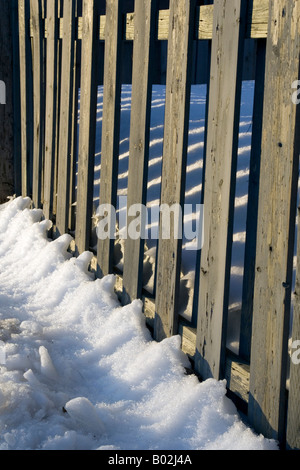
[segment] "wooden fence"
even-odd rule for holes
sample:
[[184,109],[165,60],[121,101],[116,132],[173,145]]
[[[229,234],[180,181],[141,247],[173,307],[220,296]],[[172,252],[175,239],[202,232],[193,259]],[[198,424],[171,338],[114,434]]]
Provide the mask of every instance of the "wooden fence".
[[[155,289],[153,295],[146,293],[142,281],[144,239],[126,240],[124,251],[124,270],[117,275],[116,288],[123,303],[142,298],[148,323],[157,341],[178,333],[182,336],[182,348],[189,355],[194,371],[202,378],[227,379],[228,392],[245,411],[253,428],[268,437],[278,439],[284,448],[300,448],[300,402],[299,398],[300,366],[291,361],[288,353],[299,162],[299,107],[292,100],[292,83],[299,79],[299,40],[300,6],[298,0],[215,0],[214,4],[192,0],[135,0],[13,0],[15,24],[14,69],[18,82],[15,109],[15,128],[19,133],[19,150],[16,161],[16,194],[32,196],[33,206],[43,208],[45,217],[54,220],[53,238],[68,231],[74,235],[74,255],[90,249],[91,222],[93,213],[93,200],[97,97],[98,85],[103,84],[100,203],[116,207],[120,132],[120,104],[122,83],[132,83],[131,118],[127,204],[145,204],[149,155],[149,138],[152,84],[166,82],[165,117],[161,190],[161,204],[183,204],[187,155],[189,110],[191,85],[207,75],[208,90],[204,155],[204,244],[197,261],[193,318],[190,323],[181,317],[178,311],[182,242],[172,235],[167,241],[160,235],[157,254]],[[229,286],[233,231],[233,220],[242,82],[246,67],[245,54],[246,43],[252,52],[255,66],[251,70],[255,83],[243,291],[239,354],[235,355],[226,348]],[[99,277],[116,271],[113,261],[114,239],[98,240],[92,268]],[[300,340],[299,257],[294,303],[292,341]],[[78,124],[79,91],[80,95],[80,120]]]

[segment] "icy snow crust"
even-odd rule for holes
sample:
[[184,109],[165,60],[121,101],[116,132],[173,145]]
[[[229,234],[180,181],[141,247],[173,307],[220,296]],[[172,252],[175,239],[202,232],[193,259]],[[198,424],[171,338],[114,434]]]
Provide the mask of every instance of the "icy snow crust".
[[0,206],[0,341],[5,351],[6,363],[0,366],[0,450],[19,450],[142,449],[184,450],[207,449],[277,449],[277,444],[257,435],[242,423],[233,404],[225,395],[225,385],[223,381],[208,380],[200,384],[194,375],[185,375],[185,368],[190,363],[180,349],[180,338],[176,336],[159,343],[152,340],[145,324],[141,303],[137,301],[121,308],[113,291],[114,277],[110,275],[102,280],[94,280],[88,270],[91,253],[84,253],[78,259],[71,258],[67,251],[71,236],[65,235],[52,242],[46,236],[51,223],[43,219],[41,210],[30,210],[30,199],[18,198]]

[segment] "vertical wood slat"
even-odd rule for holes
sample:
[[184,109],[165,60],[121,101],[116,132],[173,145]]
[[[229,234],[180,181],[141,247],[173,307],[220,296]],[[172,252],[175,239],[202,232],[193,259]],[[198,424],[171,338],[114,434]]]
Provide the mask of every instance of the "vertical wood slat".
[[26,89],[27,91],[26,82],[26,35],[26,29],[25,25],[28,24],[25,17],[25,0],[19,0],[18,3],[19,36],[19,58],[20,80],[20,116],[21,124],[20,122],[21,154],[21,195],[24,197],[28,196],[28,179],[27,156],[27,96]]
[[250,370],[250,389],[248,413],[252,426],[267,437],[282,440],[284,435],[287,353],[287,340],[288,342],[293,257],[299,157],[299,137],[295,129],[296,119],[296,107],[292,101],[291,83],[298,79],[299,67],[299,2],[287,2],[283,0],[270,1],[270,11],[266,58],[266,78],[262,137],[260,188],[256,264],[256,274],[253,307],[253,325]]
[[42,150],[41,146],[42,140],[42,114],[42,87],[43,81],[42,66],[43,68],[41,35],[42,33],[42,19],[41,2],[38,0],[30,0],[30,10],[32,34],[32,59],[33,81],[33,166],[32,199],[34,207],[40,207],[41,203],[42,166]]
[[[191,62],[193,51],[193,43],[195,8],[195,1],[184,1],[180,2],[173,0],[170,4],[170,25],[169,34],[165,115],[161,200],[161,207],[165,204],[170,208],[175,204],[183,207],[184,200],[189,114],[189,107],[191,84]],[[170,239],[165,239],[163,235],[164,231],[164,220],[161,215],[160,226],[160,233],[158,246],[156,292],[156,310],[154,330],[155,339],[159,340],[177,333],[178,323],[178,301],[182,243],[182,239],[176,235],[177,230],[176,215],[174,215],[175,220],[170,223]],[[179,223],[178,229],[182,230],[182,217]]]
[[249,179],[246,231],[245,253],[244,260],[244,271],[242,301],[239,354],[250,363],[252,321],[253,303],[253,296],[255,273],[256,236],[257,232],[257,217],[259,194],[260,158],[261,153],[262,123],[265,74],[265,58],[266,44],[264,39],[259,39],[257,47],[257,55],[255,85],[253,115],[252,137]]
[[97,78],[98,74],[97,65],[97,47],[99,40],[99,33],[98,0],[83,0],[83,23],[81,47],[81,83],[80,106],[80,120],[78,154],[77,204],[76,213],[76,249],[79,254],[89,248],[91,225],[93,194],[95,143],[97,98]]
[[[100,188],[100,204],[106,204],[116,207],[117,201],[118,162],[119,154],[120,126],[121,77],[122,12],[120,0],[107,0],[106,5],[106,24],[105,47],[104,76],[103,111],[102,130],[101,165]],[[114,239],[110,237],[103,240],[98,239],[97,248],[97,270],[99,277],[109,274],[112,270]],[[112,227],[113,234],[116,227]]]
[[14,143],[13,144],[14,166],[14,193],[18,196],[20,196],[22,192],[22,170],[21,147],[21,123],[20,100],[20,73],[19,42],[19,37],[18,33],[19,29],[18,20],[18,4],[17,0],[12,0],[11,4],[12,14],[12,45],[13,53],[12,52],[13,65],[13,136]]
[[25,197],[31,195],[31,179],[30,177],[32,157],[32,142],[31,138],[32,132],[32,104],[31,100],[32,90],[32,75],[29,28],[28,29],[30,15],[29,0],[18,0],[18,7],[19,29],[19,50],[20,86],[20,111],[21,155],[21,194]]
[[58,24],[58,5],[56,0],[47,0],[47,28],[46,51],[47,62],[46,63],[46,84],[45,88],[46,92],[45,103],[45,147],[44,180],[44,193],[43,210],[45,218],[51,218],[53,211],[53,198],[54,186],[53,188],[54,174],[55,142],[56,116],[57,82],[57,58]]
[[75,35],[75,11],[76,3],[72,0],[64,0],[64,17],[63,28],[62,51],[61,91],[60,100],[60,118],[59,137],[58,160],[57,208],[56,209],[56,237],[68,231],[69,212],[71,152],[73,131],[72,132],[73,114],[73,96],[74,74],[74,57]]
[[57,46],[56,71],[56,75],[55,79],[57,84],[56,102],[55,111],[55,135],[54,150],[53,189],[53,196],[52,194],[53,205],[52,210],[53,214],[53,218],[55,218],[57,210],[57,190],[58,168],[58,157],[59,139],[60,117],[60,110],[61,84],[62,56],[62,41],[60,32],[61,18],[63,14],[63,0],[58,0],[58,29]]
[[18,0],[18,20],[19,52],[19,61],[20,83],[20,144],[21,174],[21,194],[24,198],[29,195],[28,186],[28,169],[27,158],[28,160],[27,149],[29,144],[27,141],[28,124],[27,107],[27,78],[26,55],[26,44],[28,46],[28,40],[29,36],[26,27],[30,18],[26,17],[26,0]]
[[207,139],[205,163],[204,210],[204,243],[201,254],[199,295],[195,367],[203,379],[213,377],[217,379],[224,377],[225,367],[225,347],[231,256],[236,169],[238,142],[243,55],[246,24],[246,2],[239,0],[228,1],[218,0],[214,4],[214,32],[212,44]]
[[[201,199],[200,201],[202,205],[204,200],[205,179],[205,175],[207,139],[207,127],[208,119],[209,99],[208,101],[209,93],[210,77],[211,55],[211,40],[208,44],[208,48],[207,52],[206,63],[204,69],[207,73],[206,81],[207,85],[206,92],[205,118],[204,142],[203,149],[203,159],[202,180],[201,182],[202,186],[201,195]],[[197,327],[198,316],[199,294],[199,287],[200,289],[199,281],[200,277],[201,255],[201,250],[198,250],[196,257],[195,270],[194,290],[194,294],[192,312],[192,319],[191,319],[193,327]]]
[[75,33],[74,50],[74,60],[73,83],[72,112],[71,135],[70,168],[70,179],[69,202],[69,212],[68,216],[69,222],[68,226],[71,232],[75,232],[75,212],[76,190],[76,171],[77,161],[78,139],[78,121],[79,103],[78,96],[79,98],[80,78],[80,68],[81,46],[81,40],[78,39],[78,19],[82,14],[82,0],[76,0],[76,17],[77,33]]
[[46,0],[41,0],[41,19],[40,30],[41,52],[41,110],[40,114],[41,118],[40,123],[40,136],[41,158],[41,172],[40,195],[41,205],[43,208],[44,198],[44,186],[45,158],[45,102],[46,90],[45,86],[46,78],[46,50],[45,29],[45,25],[46,21],[45,19],[46,5],[45,7]]
[[[132,101],[129,159],[127,204],[129,209],[133,204],[146,204],[149,150],[150,118],[151,114],[152,80],[154,67],[153,54],[155,45],[154,36],[155,38],[157,0],[144,0],[136,3],[135,14],[135,35],[133,51]],[[144,240],[142,236],[135,240],[128,237],[125,243],[123,280],[123,302],[126,303],[141,297],[143,272]],[[127,214],[127,225],[129,226],[131,219]]]

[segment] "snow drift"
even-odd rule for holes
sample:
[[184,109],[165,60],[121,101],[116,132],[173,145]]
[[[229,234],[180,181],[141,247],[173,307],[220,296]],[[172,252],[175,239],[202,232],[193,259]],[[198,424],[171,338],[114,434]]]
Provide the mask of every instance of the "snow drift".
[[185,369],[190,363],[180,348],[180,338],[176,336],[159,343],[153,341],[146,327],[139,300],[126,307],[120,306],[114,293],[114,275],[96,281],[88,270],[92,254],[84,252],[77,260],[67,252],[71,237],[67,234],[54,241],[47,239],[51,223],[43,218],[42,210],[29,209],[31,201],[27,198],[16,198],[0,207],[0,346],[2,350],[0,372],[0,450],[76,450],[85,449],[160,450],[235,449],[277,449],[277,443],[257,435],[242,422],[233,404],[226,396],[226,385],[224,381],[207,380],[201,384],[194,375],[185,375]]

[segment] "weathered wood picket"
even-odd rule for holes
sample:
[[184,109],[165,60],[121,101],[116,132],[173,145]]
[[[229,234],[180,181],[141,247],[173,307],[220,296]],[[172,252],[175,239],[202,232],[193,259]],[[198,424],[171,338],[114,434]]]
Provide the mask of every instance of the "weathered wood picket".
[[[147,322],[157,341],[174,334],[181,334],[182,346],[199,378],[227,379],[228,392],[246,412],[250,423],[257,432],[279,440],[282,446],[291,449],[300,449],[300,366],[291,361],[288,350],[299,165],[299,124],[300,108],[292,100],[292,83],[299,79],[300,29],[300,5],[298,0],[218,0],[208,2],[193,0],[20,0],[11,3],[19,14],[14,16],[14,33],[19,39],[15,59],[17,100],[20,108],[19,136],[21,148],[14,172],[22,176],[17,194],[31,197],[34,206],[43,208],[45,216],[53,221],[53,238],[69,231],[74,237],[74,255],[90,249],[93,209],[93,193],[98,85],[103,85],[102,143],[101,150],[100,203],[116,207],[120,134],[121,87],[123,83],[132,83],[131,116],[128,185],[128,206],[146,203],[152,85],[166,82],[165,124],[162,161],[161,204],[184,204],[191,84],[208,83],[203,185],[204,223],[204,242],[196,269],[193,322],[182,319],[179,310],[180,270],[182,243],[171,231],[170,239],[163,239],[161,222],[158,244],[154,291],[152,295],[143,288],[144,239],[126,239],[123,272],[116,272],[114,263],[114,239],[98,240],[91,269],[98,276],[116,273],[116,289],[123,304],[138,298],[143,300]],[[255,89],[244,268],[244,278],[239,355],[234,354],[226,348],[230,275],[242,81],[246,78],[255,79]],[[298,258],[296,289],[294,299],[292,345],[300,340],[299,318],[300,312],[300,267]],[[167,51],[165,64],[163,46]]]

